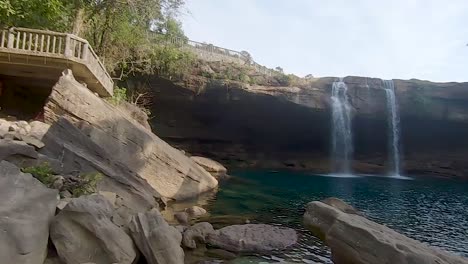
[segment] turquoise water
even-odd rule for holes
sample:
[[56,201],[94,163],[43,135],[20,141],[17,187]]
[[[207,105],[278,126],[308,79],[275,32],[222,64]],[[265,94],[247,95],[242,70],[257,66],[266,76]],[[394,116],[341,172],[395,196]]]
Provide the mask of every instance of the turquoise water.
[[222,185],[216,197],[209,202],[208,208],[212,216],[232,215],[245,217],[254,222],[268,223],[287,226],[296,229],[300,235],[300,242],[294,247],[284,252],[276,252],[270,255],[257,256],[257,260],[250,258],[243,258],[245,262],[252,263],[262,261],[266,262],[331,263],[329,249],[309,232],[303,228],[301,223],[305,205],[310,201],[319,200],[332,196],[346,201],[363,212],[369,218],[379,223],[384,224],[408,236],[431,245],[468,257],[468,183],[449,180],[417,177],[412,180],[394,179],[383,177],[371,176],[351,178],[328,177],[294,172],[241,171],[232,173],[235,177]]

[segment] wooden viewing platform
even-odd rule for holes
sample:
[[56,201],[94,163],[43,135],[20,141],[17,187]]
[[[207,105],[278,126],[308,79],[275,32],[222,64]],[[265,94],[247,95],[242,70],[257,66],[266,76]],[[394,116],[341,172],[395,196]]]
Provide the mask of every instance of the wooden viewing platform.
[[89,89],[104,97],[112,96],[113,92],[113,80],[96,54],[86,40],[71,34],[41,30],[22,28],[12,28],[0,30],[0,74],[12,76],[25,77],[39,77],[43,79],[56,79],[64,69],[71,69],[77,80],[86,84]]

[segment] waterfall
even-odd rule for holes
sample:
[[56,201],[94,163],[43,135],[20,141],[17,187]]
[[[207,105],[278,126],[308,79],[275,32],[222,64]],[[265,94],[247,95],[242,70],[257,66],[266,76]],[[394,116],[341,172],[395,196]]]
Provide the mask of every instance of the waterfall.
[[343,174],[351,174],[351,167],[350,163],[352,159],[353,149],[352,138],[351,115],[351,108],[347,93],[348,88],[341,77],[340,80],[333,83],[332,88],[331,103],[332,101],[332,164],[334,173]]
[[389,132],[388,147],[389,155],[392,168],[391,169],[390,174],[396,176],[400,176],[400,133],[399,129],[400,121],[396,99],[395,95],[394,84],[393,80],[383,80],[383,82],[386,94],[386,98],[387,110],[389,115],[388,119],[388,128]]

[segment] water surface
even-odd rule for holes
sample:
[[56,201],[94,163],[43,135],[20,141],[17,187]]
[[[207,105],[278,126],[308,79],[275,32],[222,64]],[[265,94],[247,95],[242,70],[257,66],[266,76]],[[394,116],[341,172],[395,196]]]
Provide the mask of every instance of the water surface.
[[239,171],[232,174],[236,177],[222,185],[216,197],[209,202],[207,207],[213,216],[231,215],[244,216],[255,222],[283,225],[296,229],[301,236],[298,245],[284,252],[277,252],[267,255],[237,259],[236,263],[273,263],[277,262],[306,263],[331,263],[329,249],[308,231],[304,229],[301,222],[305,206],[308,202],[323,199],[331,196],[341,198],[360,210],[369,218],[379,223],[384,224],[410,237],[431,245],[468,257],[468,183],[449,180],[420,177],[409,180],[371,176],[348,178],[322,176],[293,172]]

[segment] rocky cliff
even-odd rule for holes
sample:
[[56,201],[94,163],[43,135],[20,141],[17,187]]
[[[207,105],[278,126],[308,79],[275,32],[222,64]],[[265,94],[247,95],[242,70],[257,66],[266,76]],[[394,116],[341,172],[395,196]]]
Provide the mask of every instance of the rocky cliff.
[[[176,85],[160,79],[152,79],[152,85],[155,96],[152,125],[155,133],[174,144],[193,153],[214,158],[232,167],[254,167],[304,169],[325,173],[329,171],[329,155],[331,122],[330,99],[332,84],[337,78],[312,78],[306,83],[293,87],[249,85],[237,82],[197,81],[198,85]],[[468,168],[463,162],[467,154],[468,141],[464,136],[468,131],[468,83],[435,83],[417,80],[394,80],[397,100],[401,117],[401,132],[404,155],[404,170],[413,174],[430,174],[452,177],[463,177]],[[355,153],[354,170],[365,173],[385,173],[387,169],[388,114],[382,80],[362,77],[345,77],[352,106]]]

